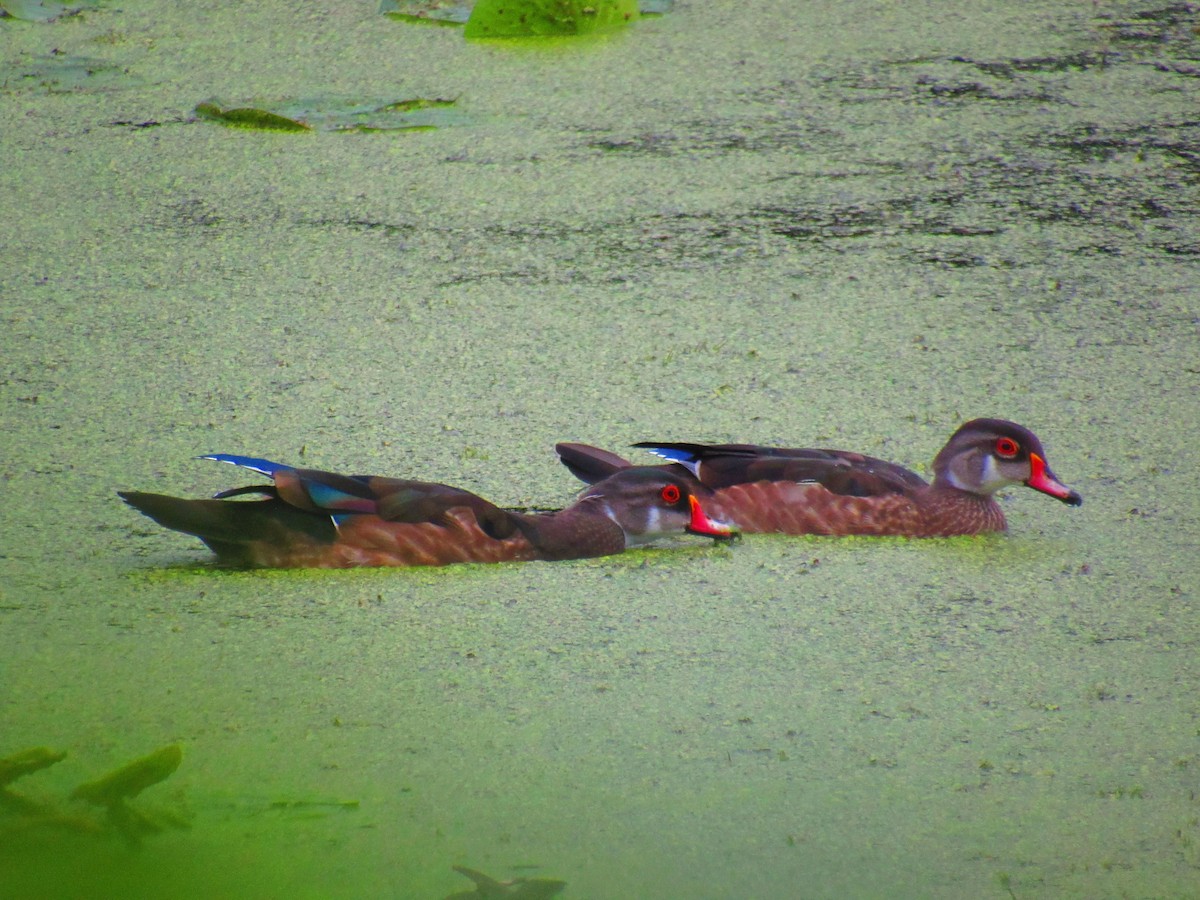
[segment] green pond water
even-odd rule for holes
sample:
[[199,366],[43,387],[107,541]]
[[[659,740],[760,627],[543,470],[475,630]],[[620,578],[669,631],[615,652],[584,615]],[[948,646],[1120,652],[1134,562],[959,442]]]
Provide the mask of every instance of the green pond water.
[[[69,756],[9,787],[78,817],[96,813],[66,799],[76,786],[172,743],[184,748],[180,768],[131,804],[190,824],[132,841],[0,810],[0,897],[440,898],[473,888],[456,864],[497,877],[563,879],[563,898],[1187,898],[1200,882],[1200,45],[1194,4],[791,2],[687,3],[607,38],[546,46],[466,42],[458,28],[407,26],[361,4],[115,3],[46,25],[0,19],[0,756],[43,745]],[[620,448],[646,438],[853,448],[923,470],[960,422],[979,415],[1015,419],[1041,435],[1056,475],[1086,498],[1077,510],[1025,489],[1005,494],[1009,535],[932,541],[751,536],[730,548],[692,539],[604,560],[387,571],[245,573],[216,570],[199,542],[158,528],[117,501],[118,488],[199,496],[254,480],[193,456],[217,451],[462,485],[504,505],[559,506],[579,487],[552,453],[558,439]],[[452,125],[408,133],[263,132],[195,120],[198,102],[314,97],[455,99]]]

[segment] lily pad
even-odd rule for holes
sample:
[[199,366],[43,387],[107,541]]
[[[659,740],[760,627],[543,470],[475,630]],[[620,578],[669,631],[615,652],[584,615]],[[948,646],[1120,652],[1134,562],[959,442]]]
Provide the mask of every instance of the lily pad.
[[228,125],[253,129],[287,131],[307,131],[312,129],[303,122],[256,107],[223,108],[214,103],[207,101],[197,105],[195,112],[199,117],[221,122]]
[[623,28],[639,16],[637,0],[478,0],[465,29],[466,38],[487,38],[576,35],[602,33]]
[[464,118],[453,109],[455,101],[446,99],[411,98],[392,101],[366,101],[341,98],[319,98],[313,99],[258,102],[243,106],[232,106],[214,101],[206,101],[196,106],[196,114],[200,117],[236,127],[264,130],[289,131],[352,131],[361,132],[423,130],[463,123]]
[[69,3],[54,2],[56,0],[0,0],[0,19],[6,16],[22,20],[38,22],[49,22],[65,16],[77,14],[83,10],[95,8],[99,5],[95,0],[79,0]]
[[465,24],[469,18],[474,4],[474,0],[382,0],[380,8],[381,13],[400,20],[451,26]]
[[95,90],[99,91],[123,89],[140,84],[141,79],[131,75],[126,68],[105,60],[59,53],[52,53],[0,67],[0,92],[14,92],[21,89],[40,89],[53,93]]

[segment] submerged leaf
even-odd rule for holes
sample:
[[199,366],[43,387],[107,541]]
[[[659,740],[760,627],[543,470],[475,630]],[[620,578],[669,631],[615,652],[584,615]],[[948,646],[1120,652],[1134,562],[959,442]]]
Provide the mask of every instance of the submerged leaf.
[[97,806],[113,807],[121,803],[127,798],[135,797],[147,788],[169,777],[178,767],[182,760],[182,748],[178,745],[168,745],[153,753],[133,761],[92,782],[81,785],[72,792],[71,798],[83,800]]
[[453,110],[454,100],[419,98],[410,98],[392,101],[362,101],[343,98],[319,98],[271,102],[231,108],[210,100],[196,106],[197,116],[233,126],[266,130],[293,131],[355,131],[366,132],[428,129],[462,122],[463,118]]
[[45,747],[37,747],[13,754],[0,760],[0,786],[4,786],[17,779],[59,762],[67,756],[66,752],[53,751]]
[[465,36],[469,38],[482,38],[578,35],[606,32],[624,27],[639,16],[637,0],[479,0],[466,26]]
[[566,888],[566,882],[561,880],[536,878],[532,879],[521,877],[505,881],[500,881],[479,871],[462,866],[456,865],[452,868],[475,883],[476,887],[474,891],[456,893],[445,898],[445,900],[467,900],[474,897],[483,900],[549,900]]

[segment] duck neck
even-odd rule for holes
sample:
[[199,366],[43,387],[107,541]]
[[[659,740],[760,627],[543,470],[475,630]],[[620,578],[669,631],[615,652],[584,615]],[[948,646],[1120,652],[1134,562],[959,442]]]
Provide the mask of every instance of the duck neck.
[[613,520],[585,502],[554,513],[517,516],[520,527],[537,550],[540,559],[559,560],[604,556],[622,552],[626,549],[625,533]]
[[924,515],[925,536],[943,536],[973,534],[1006,530],[1007,525],[1003,510],[990,494],[983,494],[958,487],[938,476],[921,499],[921,505]]

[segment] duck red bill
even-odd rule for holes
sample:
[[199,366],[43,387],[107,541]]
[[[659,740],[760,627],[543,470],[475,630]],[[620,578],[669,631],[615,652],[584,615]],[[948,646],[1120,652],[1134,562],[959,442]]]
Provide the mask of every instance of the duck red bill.
[[723,523],[719,523],[709,518],[695,495],[690,495],[689,500],[691,512],[691,517],[687,529],[689,533],[708,536],[719,539],[727,539],[737,536],[737,532],[730,526]]
[[1079,493],[1066,487],[1058,481],[1046,465],[1042,457],[1035,453],[1030,453],[1031,475],[1025,482],[1027,486],[1056,498],[1069,505],[1078,506],[1082,504],[1082,498]]

